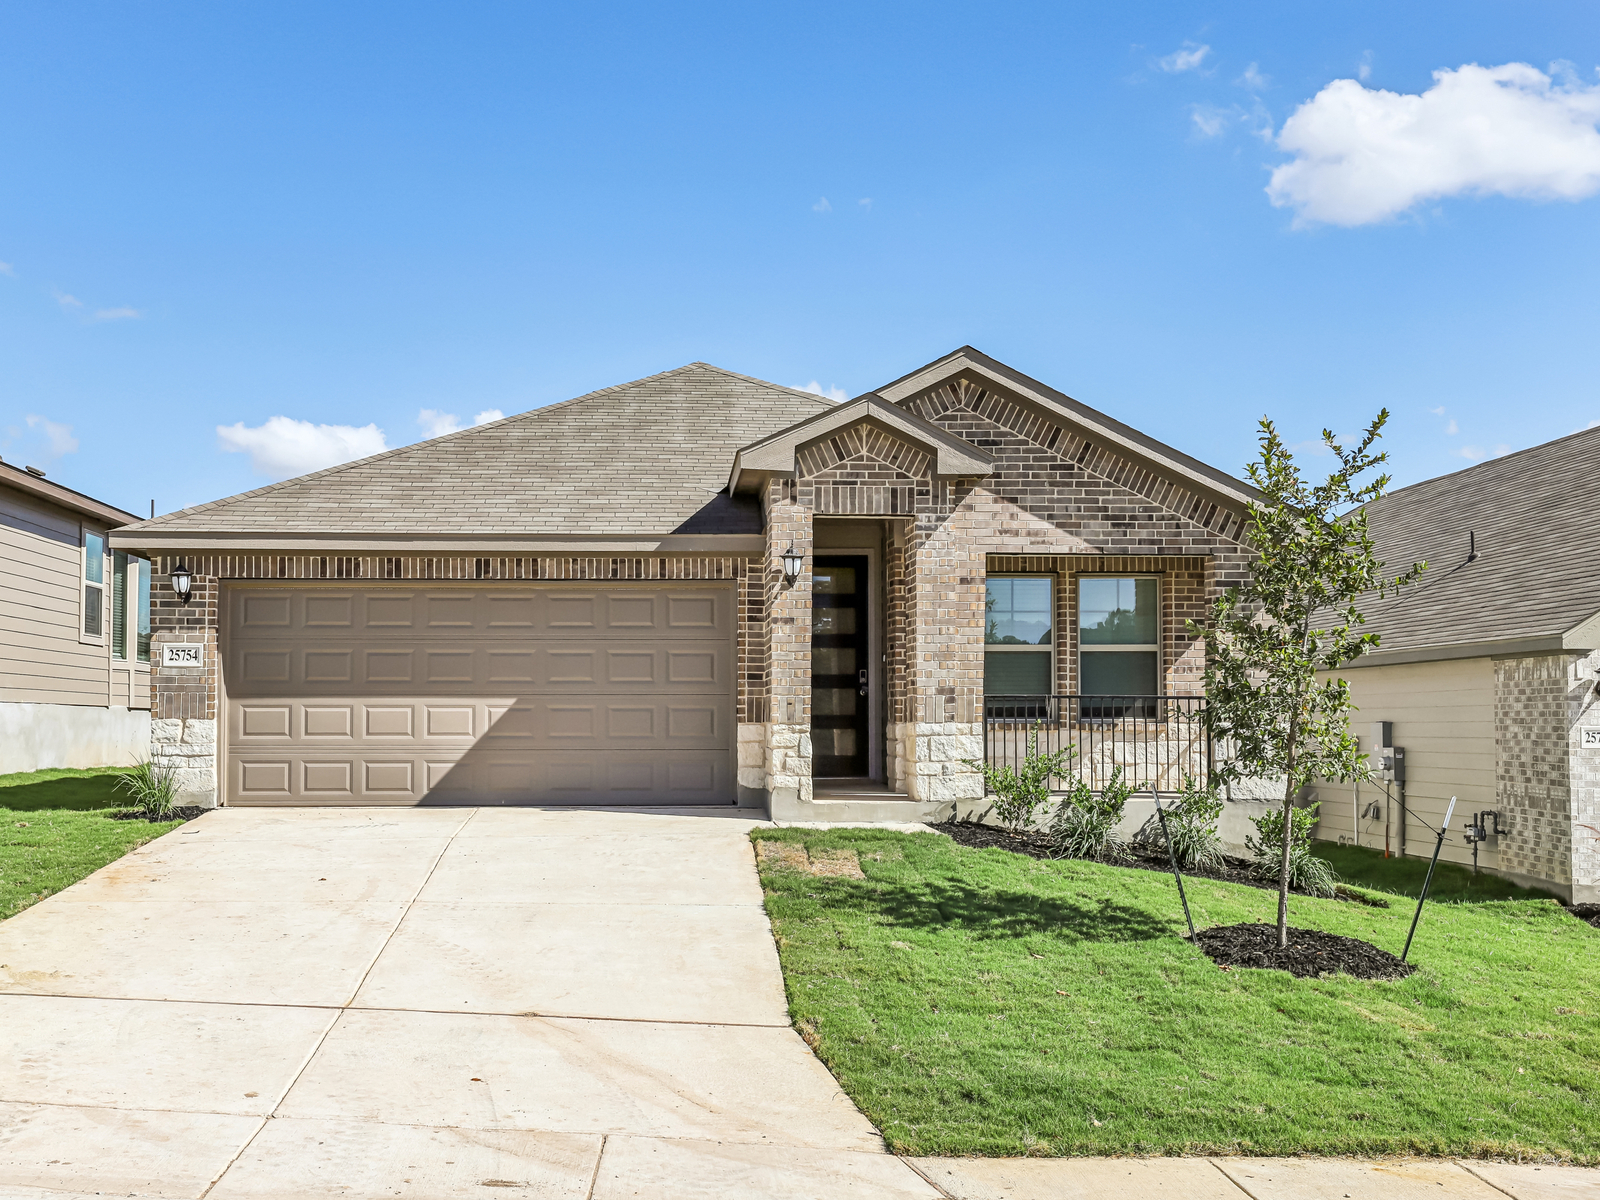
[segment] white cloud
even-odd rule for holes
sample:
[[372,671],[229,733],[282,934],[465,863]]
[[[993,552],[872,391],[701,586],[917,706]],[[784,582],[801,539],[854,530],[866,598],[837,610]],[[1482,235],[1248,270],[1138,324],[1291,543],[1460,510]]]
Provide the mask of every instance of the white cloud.
[[1362,59],[1358,66],[1358,76],[1361,81],[1365,82],[1370,78],[1372,71],[1372,65],[1373,53],[1371,50],[1363,51]]
[[1236,111],[1207,104],[1196,104],[1191,107],[1191,116],[1196,132],[1200,137],[1209,138],[1221,136],[1239,115]]
[[1252,62],[1235,82],[1239,86],[1245,87],[1254,93],[1267,89],[1270,85],[1270,77],[1260,72],[1257,63]]
[[1446,432],[1447,435],[1455,435],[1459,433],[1459,428],[1456,420],[1453,418],[1448,421]]
[[1445,406],[1440,406],[1430,408],[1429,411],[1436,416],[1441,416],[1445,414],[1446,410]]
[[73,309],[82,307],[82,302],[74,296],[63,292],[58,289],[53,289],[52,294],[58,303],[65,309]]
[[37,414],[31,414],[26,417],[26,423],[29,428],[42,433],[47,443],[46,455],[51,458],[57,458],[77,451],[80,443],[74,435],[72,426],[53,422]]
[[94,319],[98,321],[110,321],[132,319],[138,319],[143,315],[140,311],[130,307],[118,307],[97,310],[94,315]]
[[456,414],[430,409],[421,409],[416,419],[418,424],[424,431],[425,440],[460,431],[464,428],[476,426],[502,419],[505,415],[500,409],[490,409],[479,412],[468,425],[463,426]]
[[1172,73],[1179,73],[1200,68],[1205,58],[1211,51],[1211,46],[1186,41],[1182,48],[1160,59],[1159,64],[1162,70]]
[[812,207],[812,211],[825,214],[832,212],[832,207],[827,198],[823,196]]
[[1295,208],[1297,225],[1321,222],[1352,227],[1391,218],[1424,201],[1465,193],[1576,201],[1600,191],[1600,87],[1571,82],[1557,85],[1542,71],[1521,62],[1486,68],[1475,64],[1434,72],[1435,85],[1418,96],[1370,89],[1351,79],[1336,80],[1292,113],[1277,136],[1277,145],[1296,158],[1274,169],[1267,192],[1274,206]]
[[874,201],[869,197],[858,199],[858,205],[869,212]]
[[848,399],[848,393],[843,389],[832,386],[825,390],[817,380],[813,380],[797,390],[808,392],[823,397],[836,403],[840,403]]
[[0,262],[0,275],[10,276],[14,276],[15,273],[13,264],[6,262]]
[[256,427],[246,427],[242,422],[217,428],[220,450],[249,453],[252,469],[258,474],[277,480],[308,473],[382,452],[387,449],[384,433],[374,424],[362,426],[316,424],[279,415]]

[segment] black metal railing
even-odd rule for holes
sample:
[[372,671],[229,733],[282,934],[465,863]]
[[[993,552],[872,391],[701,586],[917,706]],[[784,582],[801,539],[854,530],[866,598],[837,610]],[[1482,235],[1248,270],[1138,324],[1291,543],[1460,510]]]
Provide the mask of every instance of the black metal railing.
[[1118,766],[1124,781],[1143,791],[1178,792],[1186,775],[1201,783],[1211,778],[1212,746],[1203,718],[1206,697],[1182,695],[1055,695],[993,695],[985,697],[985,757],[990,766],[1020,768],[1036,733],[1039,753],[1051,753],[1071,745],[1077,750],[1063,776],[1052,781],[1053,789],[1064,790],[1080,779],[1098,791]]

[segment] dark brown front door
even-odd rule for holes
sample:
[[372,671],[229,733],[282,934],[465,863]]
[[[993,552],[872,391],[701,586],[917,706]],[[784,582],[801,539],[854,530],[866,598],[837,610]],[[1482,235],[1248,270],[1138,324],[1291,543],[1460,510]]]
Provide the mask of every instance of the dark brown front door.
[[865,556],[816,557],[813,574],[812,655],[812,733],[814,760],[813,775],[819,777],[865,777],[868,773],[869,664],[868,659],[868,560]]

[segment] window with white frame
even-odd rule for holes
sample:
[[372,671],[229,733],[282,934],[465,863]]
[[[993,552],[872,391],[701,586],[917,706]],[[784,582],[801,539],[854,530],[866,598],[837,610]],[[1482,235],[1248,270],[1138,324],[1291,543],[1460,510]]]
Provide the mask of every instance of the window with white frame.
[[103,639],[106,620],[105,573],[105,540],[102,534],[84,528],[82,554],[82,638],[98,641]]
[[150,585],[148,560],[121,551],[114,551],[109,614],[112,658],[127,661],[131,644],[137,661],[148,663],[150,651]]
[[1160,693],[1159,580],[1154,577],[1079,576],[1078,591],[1079,692],[1085,695],[1114,696],[1153,696]]
[[991,576],[987,581],[985,628],[985,693],[990,695],[1043,696],[1054,693],[1054,578],[1049,576]]

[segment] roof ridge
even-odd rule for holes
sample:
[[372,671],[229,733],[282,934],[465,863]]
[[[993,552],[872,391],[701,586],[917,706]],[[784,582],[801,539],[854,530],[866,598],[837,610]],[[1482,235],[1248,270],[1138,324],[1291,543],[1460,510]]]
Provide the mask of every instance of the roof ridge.
[[628,389],[655,382],[696,369],[707,369],[729,377],[809,399],[827,407],[834,403],[815,394],[732,372],[708,363],[697,361],[633,380],[605,387],[565,400],[538,406],[489,422],[384,450],[379,453],[181,509],[127,526],[130,531],[148,529],[199,513],[216,510],[345,471],[351,470],[444,442],[569,408]]

